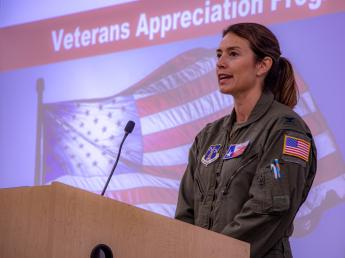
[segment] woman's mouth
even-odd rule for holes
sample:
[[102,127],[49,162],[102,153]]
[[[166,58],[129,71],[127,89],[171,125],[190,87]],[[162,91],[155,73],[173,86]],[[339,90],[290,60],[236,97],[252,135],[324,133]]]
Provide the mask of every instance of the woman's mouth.
[[218,78],[219,84],[225,83],[226,81],[233,78],[234,77],[230,74],[226,74],[223,73],[219,74],[218,73]]

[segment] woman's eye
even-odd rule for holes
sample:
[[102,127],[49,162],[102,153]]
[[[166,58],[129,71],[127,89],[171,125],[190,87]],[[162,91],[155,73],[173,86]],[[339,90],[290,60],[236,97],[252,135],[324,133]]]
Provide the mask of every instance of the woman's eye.
[[221,53],[217,53],[216,55],[218,59],[221,57]]
[[231,51],[230,53],[229,51],[229,56],[238,56],[238,53],[233,51]]

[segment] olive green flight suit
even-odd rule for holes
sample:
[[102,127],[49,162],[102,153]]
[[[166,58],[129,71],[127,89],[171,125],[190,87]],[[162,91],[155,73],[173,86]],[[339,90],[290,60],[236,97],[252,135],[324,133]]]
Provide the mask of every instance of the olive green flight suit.
[[[273,94],[269,92],[264,92],[246,122],[236,125],[236,115],[234,110],[230,116],[226,116],[206,126],[196,137],[190,151],[188,165],[181,182],[175,218],[186,222],[248,242],[251,246],[251,257],[255,258],[264,257],[292,257],[288,239],[293,231],[293,220],[299,208],[305,200],[310,189],[316,172],[316,148],[310,130],[301,118],[288,107],[274,100]],[[287,138],[297,140],[298,144],[305,146],[289,149],[291,144],[287,144]],[[233,152],[229,152],[231,144]]]

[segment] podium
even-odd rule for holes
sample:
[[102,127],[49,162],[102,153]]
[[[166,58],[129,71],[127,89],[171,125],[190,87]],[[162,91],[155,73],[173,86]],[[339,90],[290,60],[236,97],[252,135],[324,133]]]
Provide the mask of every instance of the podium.
[[[202,228],[146,211],[99,195],[58,183],[54,183],[51,185],[43,186],[0,189],[0,257],[13,258],[25,257],[32,258],[86,258],[91,257],[92,250],[100,244],[111,249],[114,258],[237,258],[249,258],[249,244]],[[110,257],[105,251],[100,257]]]

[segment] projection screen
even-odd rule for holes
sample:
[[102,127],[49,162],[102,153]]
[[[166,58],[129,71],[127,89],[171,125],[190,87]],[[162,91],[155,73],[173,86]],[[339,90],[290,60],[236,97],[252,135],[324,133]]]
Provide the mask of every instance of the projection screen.
[[128,137],[118,167],[106,193],[108,197],[170,217],[174,215],[179,184],[185,168],[189,149],[197,133],[208,123],[230,113],[233,107],[233,98],[219,93],[215,74],[216,52],[224,28],[230,24],[247,21],[265,24],[276,34],[281,44],[282,54],[293,63],[301,96],[295,111],[300,114],[312,130],[318,149],[318,172],[310,194],[295,220],[295,231],[291,242],[295,257],[330,257],[343,258],[345,254],[345,224],[343,220],[345,213],[345,129],[345,116],[341,104],[344,100],[345,90],[343,83],[345,52],[345,0],[286,0],[160,1],[156,0],[142,1],[76,1],[2,0],[0,7],[0,155],[0,187],[28,186],[47,184],[58,181],[96,193],[101,192],[115,159],[127,120],[137,122],[133,134]]

